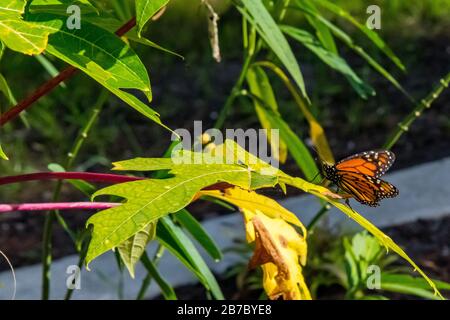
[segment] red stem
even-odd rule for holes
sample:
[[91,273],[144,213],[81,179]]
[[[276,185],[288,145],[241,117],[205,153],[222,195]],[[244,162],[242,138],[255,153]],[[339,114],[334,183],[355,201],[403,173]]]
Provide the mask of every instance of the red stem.
[[94,182],[117,183],[129,182],[133,181],[142,180],[145,178],[111,174],[89,173],[81,172],[42,172],[38,173],[28,174],[14,176],[0,177],[0,185],[3,185],[21,182],[39,180],[63,180],[67,179],[74,180],[81,180]]
[[102,210],[107,209],[121,205],[120,203],[94,202],[78,202],[66,203],[35,203],[13,204],[0,204],[0,213],[5,213],[15,211],[37,211],[60,210]]
[[[42,85],[29,96],[7,111],[0,116],[0,127],[1,127],[8,122],[18,116],[21,112],[25,110],[42,97],[46,95],[59,85],[62,82],[73,76],[73,75],[79,70],[72,66],[69,66],[58,74],[58,75],[48,81]],[[123,36],[136,25],[136,18],[134,17],[126,23],[117,30],[115,34],[119,36]]]

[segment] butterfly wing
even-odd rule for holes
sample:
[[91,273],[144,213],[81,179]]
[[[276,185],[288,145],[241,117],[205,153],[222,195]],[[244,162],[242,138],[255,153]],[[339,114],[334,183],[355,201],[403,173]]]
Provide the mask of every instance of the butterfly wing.
[[388,182],[380,179],[376,179],[376,184],[378,188],[377,195],[379,199],[396,197],[399,193],[398,189],[395,186]]
[[378,195],[377,189],[372,181],[372,177],[365,175],[357,173],[351,172],[346,172],[341,174],[337,183],[338,187],[352,196],[359,202],[366,205],[373,206],[377,206],[380,199]]
[[338,162],[335,166],[338,171],[352,172],[377,178],[386,173],[386,172],[392,165],[395,160],[395,155],[393,152],[386,150],[381,150],[377,151],[369,151],[356,154],[346,158]]
[[338,185],[341,189],[350,194],[360,203],[371,206],[378,206],[378,203],[381,199],[398,196],[399,192],[397,188],[388,182],[371,176],[352,172],[345,172],[340,175]]

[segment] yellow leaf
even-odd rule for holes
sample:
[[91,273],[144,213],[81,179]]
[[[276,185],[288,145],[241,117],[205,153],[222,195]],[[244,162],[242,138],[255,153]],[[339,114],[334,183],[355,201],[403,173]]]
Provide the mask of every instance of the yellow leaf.
[[267,61],[261,61],[254,64],[254,66],[259,66],[268,68],[272,70],[283,82],[287,88],[290,92],[309,124],[310,128],[310,137],[317,149],[317,151],[321,160],[333,163],[335,162],[324,131],[321,125],[317,121],[314,116],[310,111],[310,103],[300,95],[295,87],[287,76],[282,69],[277,66],[271,62]]
[[[221,191],[215,190],[201,190],[199,194],[215,197],[238,206],[242,212],[244,217],[247,241],[250,243],[255,242],[255,249],[254,254],[249,264],[250,269],[261,265],[263,271],[263,286],[269,298],[274,299],[281,297],[286,300],[301,299],[312,299],[302,274],[302,265],[305,265],[307,254],[306,229],[296,216],[273,200],[262,195],[235,187]],[[290,223],[302,229],[303,236],[298,233]]]
[[255,249],[254,254],[249,264],[250,269],[261,265],[263,272],[263,286],[269,298],[274,299],[281,297],[286,300],[312,299],[302,274],[302,264],[306,264],[307,248],[307,244],[304,238],[298,234],[294,228],[285,221],[278,218],[274,219],[270,218],[258,211],[253,211],[242,208],[246,222],[247,238],[255,241]]
[[282,219],[301,228],[303,234],[306,238],[306,229],[297,217],[297,216],[279,204],[279,203],[272,199],[259,194],[253,191],[244,190],[236,187],[234,188],[229,188],[223,191],[215,190],[203,190],[198,193],[201,195],[208,195],[228,202],[240,208],[247,208],[256,211],[262,212],[269,217]]

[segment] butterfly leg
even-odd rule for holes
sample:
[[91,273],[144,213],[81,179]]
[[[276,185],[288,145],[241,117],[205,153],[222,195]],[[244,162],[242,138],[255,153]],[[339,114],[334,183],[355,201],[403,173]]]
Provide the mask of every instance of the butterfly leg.
[[347,197],[345,200],[346,205],[354,212],[357,213],[355,211],[350,204],[350,200],[349,202],[350,197]]

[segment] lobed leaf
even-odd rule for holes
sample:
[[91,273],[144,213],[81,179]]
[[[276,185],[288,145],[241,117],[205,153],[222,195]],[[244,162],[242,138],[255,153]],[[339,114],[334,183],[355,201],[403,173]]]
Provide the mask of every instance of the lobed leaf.
[[166,179],[150,179],[114,185],[100,190],[94,194],[93,198],[103,195],[112,195],[127,199],[123,205],[100,212],[90,218],[86,223],[94,225],[91,243],[87,255],[87,264],[99,255],[117,246],[150,223],[168,214],[179,211],[192,201],[198,191],[205,187],[221,181],[246,187],[250,187],[250,181],[247,169],[237,165],[184,165],[170,171],[176,176]]

